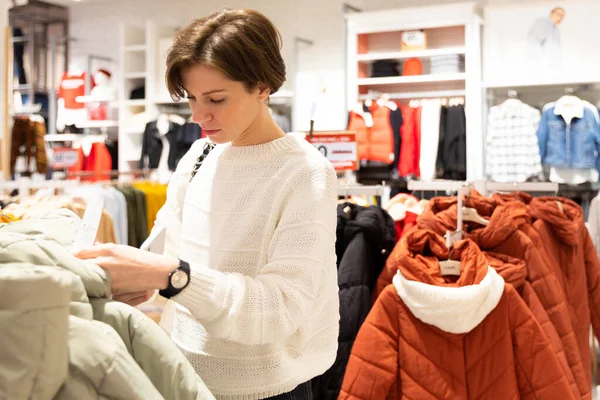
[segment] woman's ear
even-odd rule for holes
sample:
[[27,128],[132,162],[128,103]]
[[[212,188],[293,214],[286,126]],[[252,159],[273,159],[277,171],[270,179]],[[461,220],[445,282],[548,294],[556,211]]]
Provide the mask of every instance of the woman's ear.
[[265,102],[269,97],[271,92],[271,90],[268,86],[261,83],[258,84],[259,94],[259,100],[260,98],[261,102]]

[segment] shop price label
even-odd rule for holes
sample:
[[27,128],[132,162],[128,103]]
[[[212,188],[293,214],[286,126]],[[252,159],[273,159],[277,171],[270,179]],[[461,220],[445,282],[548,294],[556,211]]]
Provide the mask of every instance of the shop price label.
[[53,155],[51,165],[52,169],[62,169],[74,166],[78,163],[78,153],[77,149],[69,148],[53,148]]
[[357,160],[357,149],[356,136],[354,132],[342,131],[344,132],[315,132],[311,139],[307,134],[307,138],[332,164],[336,171],[352,171],[357,170],[358,163]]

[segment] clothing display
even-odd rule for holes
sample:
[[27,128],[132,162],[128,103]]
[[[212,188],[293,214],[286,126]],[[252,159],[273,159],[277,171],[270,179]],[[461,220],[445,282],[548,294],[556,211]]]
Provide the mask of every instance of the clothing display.
[[[561,277],[557,276],[557,272],[548,249],[552,244],[543,241],[533,225],[527,206],[519,202],[499,202],[494,198],[483,197],[474,191],[465,199],[464,206],[474,208],[478,214],[489,221],[483,228],[468,222],[463,227],[465,237],[472,240],[485,252],[490,252],[520,259],[525,262],[527,273],[526,279],[531,285],[548,315],[552,324],[561,340],[567,362],[582,397],[589,398],[591,385],[588,383],[586,369],[589,364],[583,364],[574,327],[571,320],[571,313],[566,294],[560,283]],[[417,224],[419,228],[430,229],[441,235],[456,230],[457,213],[455,197],[439,197],[431,200],[427,209],[419,218]],[[387,265],[385,270],[388,276],[395,267]],[[559,355],[563,350],[555,346],[555,350]]]
[[355,338],[372,305],[371,293],[376,280],[395,244],[395,231],[393,222],[389,215],[382,209],[378,207],[363,207],[350,203],[338,204],[336,252],[338,263],[338,277],[340,312],[340,329],[337,356],[333,365],[328,371],[312,380],[314,399],[337,399],[340,391],[345,370]]
[[436,165],[437,155],[440,133],[440,119],[441,105],[439,102],[429,101],[424,103],[421,108],[420,144],[421,143],[419,155],[419,166],[420,176],[422,180],[431,180],[435,178],[436,174]]
[[564,96],[556,102],[547,104],[544,108],[537,133],[542,164],[551,166],[550,180],[555,182],[577,184],[591,181],[597,183],[600,169],[600,120],[597,109],[592,105],[574,96]]
[[[81,143],[77,148],[78,158],[77,163],[73,166],[68,168],[68,173],[74,174],[73,176],[83,181],[103,181],[110,180],[112,176],[108,173],[112,170],[112,158],[107,147],[103,142],[94,141],[90,143]],[[76,175],[81,172],[85,172],[89,173],[81,176]]]
[[[110,280],[105,271],[90,262],[77,259],[69,252],[82,221],[73,214],[63,209],[29,220],[0,225],[0,241],[3,251],[3,263],[0,267],[0,303],[3,309],[4,345],[0,346],[3,360],[12,359],[19,362],[11,364],[13,374],[5,375],[0,386],[0,393],[7,393],[9,398],[29,397],[32,392],[46,398],[64,399],[104,397],[118,399],[215,399],[184,356],[168,338],[163,330],[140,311],[121,302],[111,300]],[[38,296],[29,296],[34,291]]]
[[524,182],[533,177],[542,178],[542,169],[538,141],[536,133],[541,116],[539,111],[517,99],[509,99],[500,105],[492,107],[489,113],[487,125],[486,168],[486,173],[489,179],[499,182]]
[[402,75],[405,76],[409,76],[422,75],[423,73],[423,67],[422,62],[420,59],[416,58],[411,58],[404,61],[403,66]]
[[[542,329],[515,289],[510,285],[488,264],[488,260],[473,241],[467,239],[454,244],[452,251],[446,247],[444,238],[431,231],[416,229],[400,242],[397,256],[399,269],[395,276],[393,285],[389,285],[378,299],[358,334],[347,368],[340,399],[430,398],[449,399],[548,398],[575,399],[568,383]],[[460,277],[440,273],[438,264],[449,259],[460,261]]]
[[45,174],[48,167],[48,163],[44,139],[46,132],[45,122],[43,118],[36,115],[14,117],[11,135],[11,142],[10,165],[12,174],[19,174],[23,176],[29,176],[34,172]]
[[[251,146],[217,145],[206,158],[190,183],[192,168],[203,150],[203,140],[197,141],[180,162],[170,182],[166,205],[158,214],[155,229],[167,228],[165,254],[174,254],[191,264],[191,281],[186,290],[171,298],[176,305],[166,319],[172,319],[171,337],[190,361],[215,396],[233,398],[264,398],[289,391],[329,369],[337,356],[339,305],[335,251],[335,232],[325,228],[336,224],[336,174],[314,146],[293,134],[267,143]],[[332,294],[317,303],[313,301],[318,292]],[[316,214],[328,224],[314,223]],[[285,279],[292,274],[299,286]],[[214,247],[198,246],[198,243],[213,243]],[[260,237],[272,237],[272,240],[260,241]],[[272,261],[264,265],[263,256]],[[275,339],[282,345],[273,346]],[[251,232],[250,237],[239,232]],[[279,271],[268,275],[267,270]]]
[[446,55],[434,56],[430,58],[430,74],[454,74],[464,72],[465,66],[464,56],[456,54]]
[[371,68],[371,77],[381,77],[398,76],[400,75],[399,68],[400,64],[398,61],[388,60],[377,60],[372,63]]
[[[58,131],[63,131],[67,125],[77,125],[88,120],[88,113],[84,103],[76,101],[78,96],[84,96],[86,93],[86,72],[82,70],[73,69],[64,73],[60,82],[58,92],[58,100],[56,126]],[[90,91],[94,86],[94,82],[92,77]]]
[[437,171],[436,176],[441,179],[462,180],[466,180],[466,123],[464,106],[458,105],[449,107],[443,106],[441,110],[440,121],[440,132],[437,155],[436,166]]
[[401,127],[403,123],[402,113],[394,102],[372,102],[371,107],[363,103],[359,103],[349,114],[348,130],[356,132],[357,150],[359,160],[363,160],[379,162],[391,165],[397,170],[400,157],[401,141]]
[[420,177],[420,171],[419,167],[420,143],[421,109],[408,106],[400,107],[402,113],[401,140],[401,144],[398,160],[398,174],[402,177]]

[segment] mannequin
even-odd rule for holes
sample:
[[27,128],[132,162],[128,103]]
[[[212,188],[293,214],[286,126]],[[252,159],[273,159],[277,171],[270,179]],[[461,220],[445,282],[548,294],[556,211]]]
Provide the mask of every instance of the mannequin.
[[90,92],[91,102],[88,103],[89,117],[92,120],[108,120],[108,103],[116,99],[116,91],[111,85],[111,73],[105,69],[99,69],[94,75],[93,77],[95,85]]
[[[88,120],[88,114],[84,104],[76,101],[76,97],[85,95],[85,87],[86,75],[85,71],[82,67],[82,63],[78,60],[74,60],[69,66],[69,70],[64,73],[58,90],[57,117],[56,125],[58,131],[64,131],[66,126],[77,125]],[[92,86],[95,84],[92,81]]]

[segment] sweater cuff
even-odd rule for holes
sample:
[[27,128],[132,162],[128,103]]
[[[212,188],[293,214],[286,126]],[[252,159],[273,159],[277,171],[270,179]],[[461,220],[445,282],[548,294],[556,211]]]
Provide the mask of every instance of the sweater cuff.
[[218,294],[218,283],[223,277],[223,273],[204,267],[198,267],[191,264],[190,281],[188,286],[177,295],[172,297],[171,299],[189,310],[195,318],[199,320],[212,318],[220,309],[217,302]]

